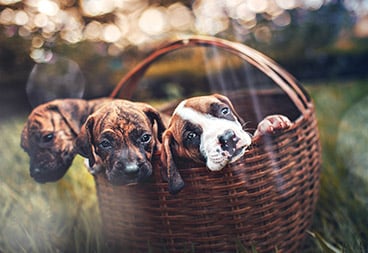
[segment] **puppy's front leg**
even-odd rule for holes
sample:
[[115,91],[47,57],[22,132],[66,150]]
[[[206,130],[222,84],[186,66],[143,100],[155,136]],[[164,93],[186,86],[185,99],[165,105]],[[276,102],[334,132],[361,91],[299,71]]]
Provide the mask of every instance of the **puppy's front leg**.
[[273,134],[282,130],[289,129],[287,128],[291,127],[292,123],[286,116],[280,115],[271,115],[266,117],[258,124],[258,125],[257,129],[254,134],[254,137],[257,137],[261,135],[269,134]]

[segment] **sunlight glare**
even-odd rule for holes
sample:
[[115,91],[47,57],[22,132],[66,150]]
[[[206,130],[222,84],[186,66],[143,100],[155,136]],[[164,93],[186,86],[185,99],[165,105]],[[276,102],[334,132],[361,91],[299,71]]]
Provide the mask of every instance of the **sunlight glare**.
[[26,24],[29,20],[29,18],[26,12],[24,11],[17,11],[15,15],[15,24],[20,25],[18,26],[22,26]]
[[54,2],[49,0],[40,0],[37,7],[39,12],[45,14],[49,16],[56,16],[60,9],[57,3]]
[[210,35],[214,35],[225,30],[229,27],[229,19],[224,10],[224,2],[219,0],[214,1],[196,1],[193,5],[193,11],[196,17],[195,24],[197,30],[201,33],[209,34]]
[[0,15],[0,23],[3,24],[11,24],[14,18],[15,14],[13,10],[9,8],[7,8],[3,10]]
[[289,25],[291,22],[291,18],[289,13],[285,11],[273,19],[273,23],[280,27],[283,27]]
[[114,24],[108,24],[104,26],[102,34],[103,36],[104,41],[112,43],[118,41],[121,37],[121,33],[119,28]]
[[35,48],[40,48],[44,45],[44,41],[43,38],[39,36],[35,36],[32,40],[32,47]]
[[305,0],[307,1],[302,1],[303,7],[310,10],[317,10],[321,8],[324,2],[323,0]]
[[247,3],[248,8],[252,11],[256,13],[260,13],[265,11],[267,9],[268,5],[268,0],[248,0]]
[[243,3],[238,6],[236,10],[237,15],[237,19],[238,18],[244,21],[248,21],[255,20],[256,16],[256,14],[250,10],[249,9],[246,3]]
[[276,4],[281,8],[287,10],[292,9],[298,7],[299,3],[298,4],[298,0],[275,0]]
[[193,18],[191,13],[189,9],[181,3],[178,2],[173,4],[168,7],[168,19],[171,26],[176,29],[181,30],[185,30],[190,28],[193,21]]
[[166,30],[167,26],[166,19],[166,13],[165,13],[163,8],[149,8],[143,12],[138,22],[140,29],[144,32],[149,35],[158,35],[162,33]]
[[93,22],[88,23],[85,28],[84,33],[84,37],[89,40],[96,41],[97,41],[100,39],[102,32],[102,27],[101,23],[100,23],[96,21],[91,21]]
[[18,2],[21,2],[21,0],[0,0],[0,4],[3,5],[9,5],[14,4]]
[[48,22],[48,17],[44,14],[41,13],[37,14],[34,18],[34,23],[37,27],[42,28],[42,27],[46,27],[46,26]]
[[80,3],[82,9],[84,13],[88,16],[98,16],[103,15],[107,13],[112,12],[115,8],[115,1],[113,0],[81,0]]

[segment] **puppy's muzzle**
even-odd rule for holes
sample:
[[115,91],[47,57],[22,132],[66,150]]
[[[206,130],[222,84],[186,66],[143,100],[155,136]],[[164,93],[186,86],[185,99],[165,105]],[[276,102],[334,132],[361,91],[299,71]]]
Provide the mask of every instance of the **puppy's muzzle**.
[[114,165],[111,171],[107,171],[108,178],[111,183],[116,184],[123,184],[136,183],[141,182],[149,178],[152,173],[152,167],[150,163],[141,162],[143,163],[141,163],[124,161],[117,161]]
[[236,152],[237,148],[236,146],[240,139],[238,138],[233,130],[229,129],[230,130],[226,130],[223,134],[218,136],[218,139],[222,149],[223,150],[228,152],[230,156],[234,156],[232,155]]
[[62,178],[65,174],[67,171],[67,167],[61,167],[56,170],[50,169],[41,165],[42,166],[31,165],[30,168],[30,175],[36,182],[41,183],[53,182],[58,180]]

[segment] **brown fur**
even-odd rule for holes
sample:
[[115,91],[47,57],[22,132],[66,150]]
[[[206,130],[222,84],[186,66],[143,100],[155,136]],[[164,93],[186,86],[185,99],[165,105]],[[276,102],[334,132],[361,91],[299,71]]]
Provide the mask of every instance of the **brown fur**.
[[[201,154],[198,146],[184,145],[185,137],[182,137],[186,130],[184,128],[187,120],[183,120],[180,116],[174,114],[171,119],[168,127],[163,134],[163,142],[161,154],[161,161],[166,170],[163,174],[167,177],[169,191],[174,194],[180,191],[184,186],[184,182],[176,165],[179,160],[185,160],[201,164],[206,164]],[[195,97],[185,100],[185,107],[193,108],[200,113],[205,114],[215,115],[217,110],[221,104],[227,105],[230,109],[232,113],[227,115],[226,119],[231,120],[236,120],[243,126],[244,122],[235,110],[230,100],[225,96],[218,94],[214,94],[211,96],[199,97]],[[271,115],[261,121],[256,132],[256,136],[255,140],[259,138],[259,135],[270,134],[290,127],[291,123],[286,117],[279,115]]]
[[[165,173],[169,183],[169,191],[174,194],[180,191],[184,186],[184,182],[180,175],[180,174],[176,165],[176,159],[187,160],[202,164],[204,163],[203,159],[198,149],[193,147],[184,147],[183,142],[184,122],[182,118],[176,115],[173,115],[167,128],[163,135],[163,142],[161,156],[161,160],[164,166],[167,170]],[[231,109],[233,114],[242,125],[244,122],[236,112],[232,104],[228,98],[219,94],[214,94],[211,96],[206,96],[204,100],[202,97],[194,97],[186,100],[185,105],[187,107],[195,108],[196,111],[206,114],[210,114],[210,109],[212,104],[215,104],[220,102],[226,104]]]
[[31,112],[23,129],[21,136],[21,146],[28,154],[30,158],[30,175],[37,182],[42,183],[56,181],[63,177],[69,168],[74,158],[77,153],[74,147],[74,143],[75,139],[79,133],[81,127],[88,115],[102,104],[111,99],[97,99],[88,101],[81,99],[59,99],[38,106]]
[[[106,171],[108,180],[114,184],[123,184],[139,182],[147,178],[152,172],[151,158],[161,139],[165,127],[158,112],[152,107],[143,103],[136,103],[125,100],[116,100],[106,105],[88,117],[77,139],[76,145],[78,149],[79,154],[89,159],[90,167],[97,165]],[[148,143],[143,141],[147,133],[151,138]],[[157,125],[157,131],[155,131],[154,125],[155,121]]]

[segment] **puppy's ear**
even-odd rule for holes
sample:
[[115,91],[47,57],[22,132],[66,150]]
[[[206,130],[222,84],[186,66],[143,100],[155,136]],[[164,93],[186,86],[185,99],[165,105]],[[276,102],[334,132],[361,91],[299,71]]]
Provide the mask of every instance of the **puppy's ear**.
[[21,136],[21,146],[24,150],[28,150],[29,149],[28,134],[28,122],[26,122],[22,131]]
[[157,128],[157,135],[158,139],[162,144],[162,135],[166,128],[160,115],[158,111],[152,107],[147,105],[147,106],[144,107],[143,111],[147,116],[150,119],[152,126],[156,120]]
[[67,99],[63,100],[59,100],[56,102],[51,104],[48,108],[49,110],[53,110],[59,112],[60,114],[74,133],[77,135],[79,134],[81,126],[82,125],[84,121],[86,116],[84,115],[88,115],[88,102],[82,99]]
[[88,118],[82,127],[78,136],[75,143],[78,154],[89,159],[89,166],[92,168],[96,161],[96,155],[94,150],[93,139],[93,131],[95,120],[93,116],[89,116]]
[[177,168],[173,158],[172,146],[178,144],[176,144],[171,131],[170,130],[166,130],[163,135],[163,143],[161,153],[161,161],[163,165],[166,170],[166,174],[168,182],[168,187],[169,191],[171,194],[175,194],[181,191],[181,190],[184,186],[184,182]]
[[213,94],[214,96],[222,102],[228,105],[230,108],[232,112],[237,118],[239,122],[242,126],[246,123],[245,122],[236,111],[232,103],[229,98],[223,95],[219,94]]

